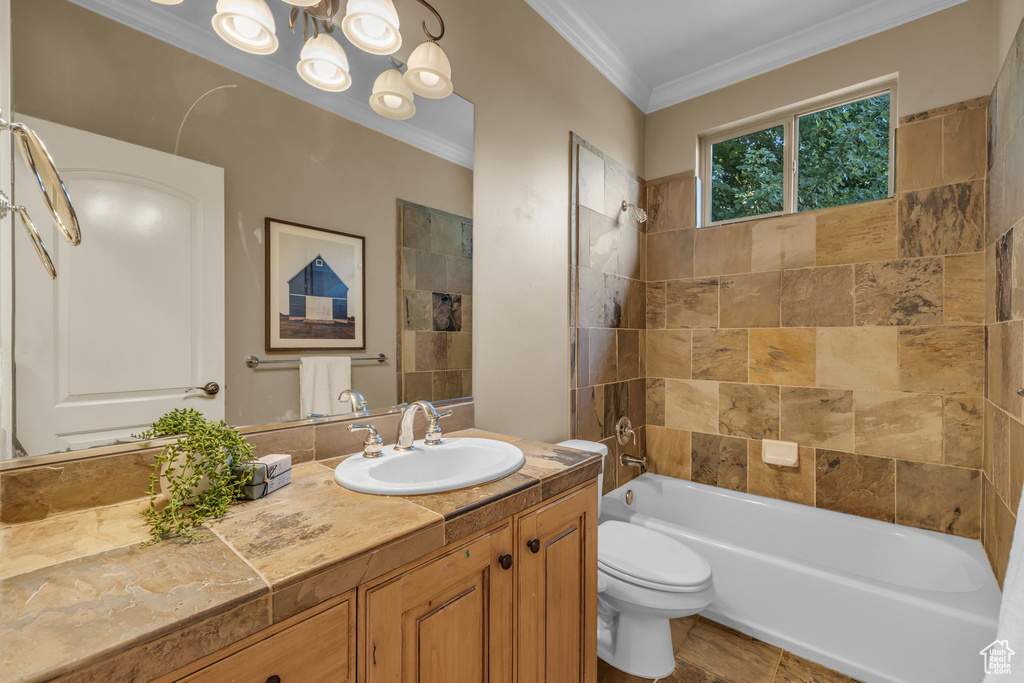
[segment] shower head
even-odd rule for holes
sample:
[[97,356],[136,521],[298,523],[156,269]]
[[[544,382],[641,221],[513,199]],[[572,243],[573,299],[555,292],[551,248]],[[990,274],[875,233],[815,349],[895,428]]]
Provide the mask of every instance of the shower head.
[[632,209],[632,213],[637,222],[642,224],[648,220],[648,216],[646,212],[635,205],[624,200],[623,201],[621,207],[622,212],[626,212]]

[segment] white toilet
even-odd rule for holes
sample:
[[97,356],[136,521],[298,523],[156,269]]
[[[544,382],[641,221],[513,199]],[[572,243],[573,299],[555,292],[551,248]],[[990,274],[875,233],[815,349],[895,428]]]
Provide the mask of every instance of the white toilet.
[[[644,678],[661,678],[670,675],[675,667],[669,620],[701,612],[711,603],[715,596],[710,565],[704,557],[678,541],[651,529],[620,521],[603,521],[598,526],[598,654],[601,659],[621,671]],[[570,440],[559,444],[607,455],[608,449],[600,443],[581,440]]]

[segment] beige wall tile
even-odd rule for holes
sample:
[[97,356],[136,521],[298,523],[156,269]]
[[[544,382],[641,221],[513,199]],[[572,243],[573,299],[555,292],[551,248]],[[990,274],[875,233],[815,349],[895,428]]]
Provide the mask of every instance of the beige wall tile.
[[647,376],[683,379],[691,378],[690,362],[691,350],[691,334],[689,330],[647,330],[646,335],[646,353]]
[[944,256],[944,287],[943,310],[945,324],[980,324],[985,322],[985,252],[967,254]]
[[650,469],[653,473],[684,479],[690,479],[690,471],[691,433],[687,431],[654,426],[649,426],[646,430],[647,455]]
[[589,379],[592,384],[604,384],[617,381],[617,331],[613,329],[592,328],[589,332]]
[[747,491],[747,443],[745,439],[727,436],[721,436],[705,433],[692,433],[691,438],[691,477],[693,481],[738,491]]
[[667,282],[653,282],[646,284],[646,329],[660,329],[666,327],[666,294]]
[[617,379],[621,381],[634,379],[640,377],[640,334],[638,330],[617,330]]
[[816,452],[816,507],[892,522],[895,516],[895,460],[884,458],[819,449]]
[[897,254],[897,199],[886,199],[874,202],[837,207],[815,212],[816,224],[816,265],[821,266],[894,259]]
[[751,329],[749,333],[749,381],[754,383],[799,386],[814,386],[816,381],[816,330],[809,328],[777,328],[773,329]]
[[855,328],[818,328],[816,346],[817,354],[817,384],[822,387],[874,391],[896,391],[898,386],[897,373],[897,332],[896,328],[871,327]]
[[897,128],[896,175],[897,188],[901,191],[914,190],[933,187],[942,184],[942,157],[943,123],[941,118],[933,118],[918,122],[901,125]]
[[990,482],[985,478],[982,485],[983,507],[982,542],[998,582],[1002,587],[1012,542],[1015,524],[1015,520],[1012,513],[994,490]]
[[699,228],[696,232],[694,247],[694,276],[717,275],[750,272],[752,257],[752,223],[744,222],[718,227]]
[[984,432],[985,398],[973,397],[945,397],[943,405],[943,430],[944,464],[972,468],[981,468],[984,449]]
[[652,183],[646,188],[647,208],[649,214],[648,233],[696,227],[696,180],[691,174],[689,177],[676,178],[665,182]]
[[943,265],[941,257],[866,263],[856,265],[855,288],[855,316],[857,325],[937,325],[943,323]]
[[985,224],[985,181],[979,180],[970,182],[904,193],[899,196],[898,220],[899,224],[899,253],[901,258],[966,253],[980,251],[984,248]]
[[719,388],[719,433],[753,439],[777,439],[779,435],[779,386],[729,383],[720,383]]
[[315,429],[312,425],[296,428],[254,433],[245,435],[245,440],[254,447],[254,454],[257,458],[273,454],[290,454],[292,458],[292,465],[313,460],[315,456]]
[[780,322],[780,291],[781,273],[777,271],[735,275],[721,278],[720,295],[720,327],[728,328],[778,327]]
[[998,495],[1006,502],[1009,498],[1011,436],[1010,427],[1012,420],[1006,413],[998,409],[993,409],[986,439],[986,447],[984,468]]
[[782,387],[780,399],[781,415],[781,439],[785,441],[795,441],[802,445],[848,452],[854,452],[854,407],[852,391],[828,389]]
[[854,324],[854,270],[852,266],[819,267],[783,271],[782,276],[781,310],[782,326],[789,327],[847,326]]
[[666,283],[665,305],[666,309],[665,327],[673,328],[715,328],[719,326],[719,277],[714,277],[680,280],[673,280]]
[[655,281],[688,278],[694,276],[694,228],[647,234],[647,251],[646,264],[648,281]]
[[1016,321],[995,324],[987,326],[987,359],[987,396],[991,402],[1018,419],[1021,419],[1022,401],[1015,391],[1023,386],[1024,376],[1024,323]]
[[961,327],[934,327],[899,330],[899,391],[980,396],[984,393],[985,353],[985,329],[980,326]]
[[896,523],[976,539],[981,537],[981,472],[977,470],[914,462],[897,461],[896,466]]
[[985,323],[994,323],[998,321],[997,308],[998,282],[996,251],[996,246],[993,242],[985,252]]
[[667,379],[665,390],[665,425],[670,428],[714,434],[718,432],[718,407],[719,403],[717,382],[693,380],[677,380]]
[[751,271],[766,271],[799,268],[815,265],[815,228],[816,224],[814,211],[756,221],[752,228],[752,254]]
[[665,424],[666,379],[661,378],[649,378],[646,382],[646,425],[662,426]]
[[944,184],[963,182],[985,177],[987,168],[988,152],[988,107],[983,107],[959,111],[943,117],[943,154],[942,167]]
[[898,393],[855,392],[854,398],[855,430],[855,452],[864,454],[934,463],[941,463],[943,459],[943,397],[933,395]]
[[1024,484],[1024,424],[1010,417],[1009,422],[1009,497],[1008,504],[1014,510],[1018,510]]
[[694,379],[746,382],[748,378],[748,330],[693,330],[692,375]]
[[813,506],[815,501],[815,469],[814,448],[800,446],[798,452],[798,464],[793,467],[776,466],[762,461],[762,440],[750,440],[748,444],[748,493]]
[[603,158],[583,147],[578,147],[578,204],[603,214],[605,204],[604,190],[605,184],[605,164]]

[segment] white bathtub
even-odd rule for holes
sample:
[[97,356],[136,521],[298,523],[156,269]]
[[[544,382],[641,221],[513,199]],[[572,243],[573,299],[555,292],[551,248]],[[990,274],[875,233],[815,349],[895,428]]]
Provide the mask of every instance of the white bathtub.
[[[717,597],[705,614],[712,619],[868,683],[970,683],[983,680],[981,649],[994,640],[1001,595],[979,542],[647,473],[603,497],[601,519],[617,519],[649,527],[671,536],[704,555],[711,564]],[[626,490],[634,491],[632,505],[625,505]]]

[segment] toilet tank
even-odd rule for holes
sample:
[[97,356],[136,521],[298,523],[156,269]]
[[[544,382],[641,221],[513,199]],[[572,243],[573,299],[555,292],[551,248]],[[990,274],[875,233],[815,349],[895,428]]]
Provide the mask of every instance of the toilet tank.
[[608,448],[603,444],[591,441],[578,439],[573,439],[561,442],[557,445],[588,451],[595,452],[602,456],[601,465],[601,475],[599,479],[598,494],[598,512],[600,515],[601,498],[603,490],[605,472],[604,468],[605,462],[605,458],[608,454]]

